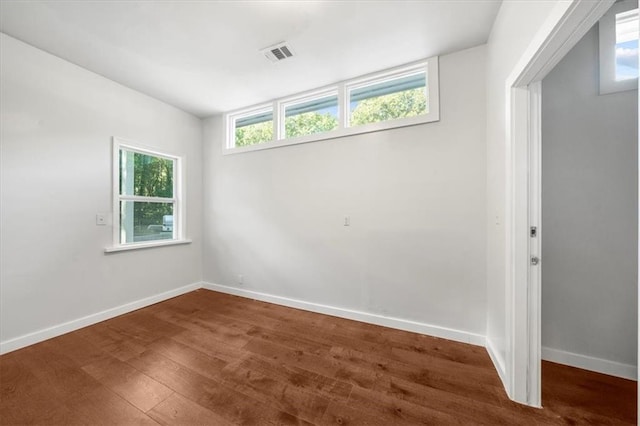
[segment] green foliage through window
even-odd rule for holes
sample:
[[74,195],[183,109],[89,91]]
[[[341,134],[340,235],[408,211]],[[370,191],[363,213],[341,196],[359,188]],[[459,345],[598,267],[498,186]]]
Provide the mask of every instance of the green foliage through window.
[[320,133],[336,129],[338,126],[338,121],[337,117],[329,113],[309,112],[298,114],[291,116],[285,118],[285,130],[287,138]]
[[312,91],[279,99],[257,106],[225,115],[227,136],[226,148],[230,150],[255,145],[257,149],[318,140],[325,136],[312,137],[312,135],[325,135],[329,138],[431,122],[439,120],[438,89],[438,58],[429,58],[420,63],[416,63],[341,82]]
[[273,140],[273,120],[237,127],[235,130],[235,146],[239,147],[257,144]]
[[[139,197],[151,197],[171,200],[174,196],[174,160],[124,149],[120,149],[119,154],[120,167],[119,180],[120,196]],[[126,242],[131,242],[149,239],[163,239],[172,238],[173,232],[168,233],[165,226],[164,233],[162,227],[165,216],[173,216],[173,201],[167,202],[134,200],[121,200],[120,205],[121,226],[126,230]]]
[[418,116],[427,112],[427,101],[424,87],[413,89],[362,100],[357,105],[353,110],[351,115],[350,124],[355,126],[385,121],[400,118]]

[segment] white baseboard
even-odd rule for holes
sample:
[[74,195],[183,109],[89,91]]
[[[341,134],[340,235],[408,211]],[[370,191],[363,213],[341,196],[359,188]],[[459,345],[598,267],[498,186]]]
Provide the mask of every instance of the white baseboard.
[[485,336],[478,334],[463,331],[409,320],[343,308],[325,305],[284,297],[233,287],[204,282],[203,288],[215,291],[290,307],[304,310],[363,322],[393,328],[432,336],[480,346],[485,346]]
[[502,382],[503,386],[506,392],[510,397],[510,389],[509,382],[507,379],[507,375],[505,361],[504,359],[496,349],[494,345],[489,338],[487,338],[485,344],[486,349]]
[[633,365],[625,364],[598,358],[583,355],[546,347],[542,347],[542,359],[553,362],[605,374],[618,377],[637,381],[637,367]]
[[202,283],[198,282],[142,299],[122,305],[77,319],[21,336],[0,342],[0,354],[4,354],[24,347],[50,339],[97,323],[171,298],[202,288]]

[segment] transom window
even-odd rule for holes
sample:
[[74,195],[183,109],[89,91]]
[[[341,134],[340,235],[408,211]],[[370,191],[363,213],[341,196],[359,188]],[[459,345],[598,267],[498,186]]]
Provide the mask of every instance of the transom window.
[[226,114],[225,119],[226,153],[241,152],[315,141],[430,122],[439,120],[438,71],[438,57],[433,57],[425,61],[339,83],[335,85],[273,101],[269,103]]
[[356,126],[387,121],[400,118],[417,116],[428,113],[426,71],[420,71],[406,75],[401,75],[388,78],[376,79],[363,84],[353,86],[349,91],[349,107],[350,111],[349,122],[350,126]]
[[244,116],[241,116],[234,119],[235,136],[235,146],[239,147],[253,145],[273,140],[273,111],[271,107],[268,107],[263,110],[258,111],[254,111]]
[[283,103],[284,115],[284,129],[281,129],[281,134],[284,135],[284,139],[326,132],[337,129],[339,125],[338,103],[339,104],[337,91],[332,91],[300,100],[293,101],[289,103]]

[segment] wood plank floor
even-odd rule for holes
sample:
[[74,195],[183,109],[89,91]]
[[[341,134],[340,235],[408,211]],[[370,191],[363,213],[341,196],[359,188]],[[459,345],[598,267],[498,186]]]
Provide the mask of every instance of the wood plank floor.
[[396,425],[432,424],[543,425],[584,424],[613,425],[636,424],[636,383],[547,362],[543,363],[543,409],[534,409],[510,402],[484,348],[302,311],[204,290],[199,290],[0,357],[0,425],[36,424],[181,425],[279,424]]

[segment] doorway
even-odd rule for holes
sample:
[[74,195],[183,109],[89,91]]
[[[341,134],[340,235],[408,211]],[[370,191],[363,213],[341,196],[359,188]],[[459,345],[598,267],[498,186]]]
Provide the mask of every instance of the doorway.
[[[637,338],[638,204],[638,89],[601,94],[599,71],[601,58],[599,26],[595,24],[544,78],[541,87],[541,235],[537,236],[541,245],[541,359],[580,368],[566,379],[599,383],[591,389],[587,386],[581,387],[606,410],[598,412],[598,403],[591,404],[592,414],[616,418],[622,422],[636,422],[630,411],[630,401],[635,406],[635,393],[624,392],[631,384],[583,371],[587,370],[632,380],[636,379]],[[552,394],[560,390],[558,385],[545,385],[545,371],[556,367],[545,363],[542,376],[542,404],[552,404]],[[605,384],[619,390],[615,396],[605,389]]]
[[505,228],[507,233],[505,244],[507,258],[506,267],[506,343],[507,351],[503,382],[509,395],[513,400],[532,406],[541,407],[541,279],[540,268],[532,265],[533,258],[540,256],[540,239],[530,237],[532,226],[539,227],[541,220],[540,206],[541,200],[540,184],[541,110],[541,81],[610,8],[616,0],[604,0],[597,2],[576,1],[571,3],[559,4],[523,55],[507,81],[510,91],[507,101],[507,154],[505,167],[507,171]]

